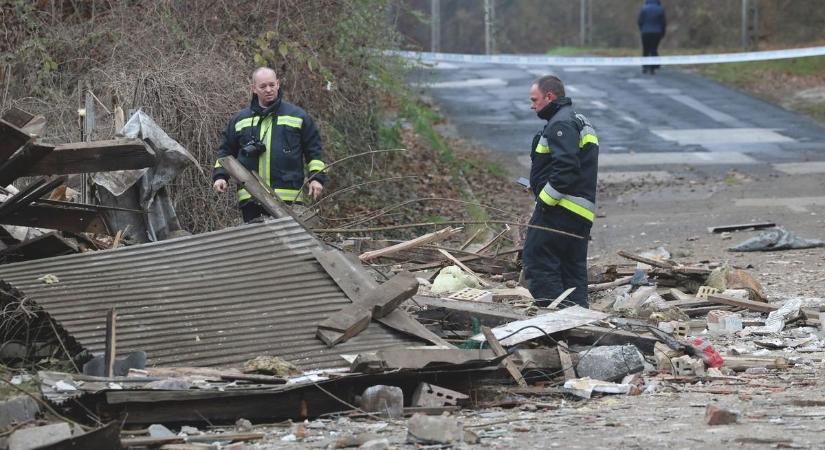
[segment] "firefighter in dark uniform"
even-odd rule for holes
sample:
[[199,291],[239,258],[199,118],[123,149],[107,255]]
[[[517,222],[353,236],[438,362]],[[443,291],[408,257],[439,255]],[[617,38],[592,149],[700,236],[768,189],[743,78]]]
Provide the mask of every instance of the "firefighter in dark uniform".
[[[218,151],[218,158],[230,155],[235,157],[249,170],[256,171],[270,190],[287,204],[303,204],[308,196],[315,201],[321,197],[325,177],[320,136],[314,122],[303,109],[282,100],[280,86],[276,74],[272,69],[261,67],[254,71],[252,77],[252,98],[250,106],[237,113],[229,122],[223,137],[223,142]],[[249,222],[268,213],[244,189],[238,189],[239,203],[244,222]],[[227,191],[229,174],[217,161],[213,170],[213,186],[216,192],[221,193]],[[306,194],[300,191],[306,180],[307,173],[309,177]]]
[[595,205],[599,143],[594,129],[584,116],[575,112],[570,99],[566,97],[563,83],[555,76],[549,75],[537,79],[531,87],[531,107],[540,118],[547,121],[543,130],[534,137],[531,154],[530,186],[536,198],[536,207],[529,224],[539,227],[551,228],[578,236],[574,237],[532,227],[528,229],[523,252],[523,260],[528,288],[539,305],[545,305],[571,287],[576,288],[567,300],[587,308],[587,252],[589,235],[595,216]]

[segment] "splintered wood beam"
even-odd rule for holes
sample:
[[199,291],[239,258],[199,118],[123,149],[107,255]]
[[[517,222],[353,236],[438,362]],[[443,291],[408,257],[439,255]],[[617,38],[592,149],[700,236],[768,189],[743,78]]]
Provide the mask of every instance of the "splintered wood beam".
[[232,156],[226,156],[218,160],[219,164],[238,182],[239,186],[246,189],[252,197],[256,199],[271,216],[276,218],[295,217],[288,210],[287,206],[279,199],[275,198],[263,184],[254,175]]
[[0,167],[0,186],[5,186],[11,183],[18,178],[25,175],[26,171],[53,150],[53,147],[42,145],[34,145],[30,139],[21,149],[6,160]]
[[[156,153],[140,139],[116,139],[110,140],[59,144],[49,153],[30,167],[25,172],[25,176],[42,175],[54,175],[93,172],[140,169],[154,166],[156,162]],[[35,147],[50,147],[44,144],[36,144]]]
[[414,239],[376,250],[363,253],[358,257],[362,261],[367,261],[379,257],[393,254],[399,252],[446,239],[460,232],[462,228],[447,227],[447,228],[420,236]]
[[16,107],[12,107],[12,108],[5,112],[2,117],[2,121],[4,121],[16,127],[21,129],[33,119],[35,118],[35,116],[23,110]]
[[98,211],[93,205],[71,204],[67,203],[66,206],[58,206],[53,203],[47,204],[36,203],[28,205],[1,218],[0,223],[8,225],[15,225],[41,228],[79,233],[109,234],[108,227]]
[[[3,119],[0,119],[0,164],[6,162],[15,152],[26,144],[31,141],[31,136],[23,131],[18,127]],[[5,183],[1,186],[5,186],[10,183]]]
[[50,192],[67,181],[65,176],[48,179],[42,178],[37,180],[5,201],[0,204],[0,217],[7,215],[37,200],[37,199]]
[[[496,356],[502,356],[507,355],[507,352],[489,327],[482,326],[482,332],[488,344]],[[524,378],[520,370],[516,366],[512,359],[512,355],[509,355],[501,362],[520,387],[527,387],[527,383]]]

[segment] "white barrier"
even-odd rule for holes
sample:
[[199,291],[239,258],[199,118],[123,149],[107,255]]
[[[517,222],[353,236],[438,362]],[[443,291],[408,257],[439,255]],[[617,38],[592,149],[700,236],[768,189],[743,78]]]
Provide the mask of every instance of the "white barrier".
[[399,51],[388,51],[385,53],[423,62],[454,62],[491,63],[513,65],[566,66],[630,66],[653,65],[690,65],[761,61],[818,56],[825,56],[825,46],[793,49],[735,53],[649,57],[564,57],[537,55],[516,55],[510,54],[488,55]]

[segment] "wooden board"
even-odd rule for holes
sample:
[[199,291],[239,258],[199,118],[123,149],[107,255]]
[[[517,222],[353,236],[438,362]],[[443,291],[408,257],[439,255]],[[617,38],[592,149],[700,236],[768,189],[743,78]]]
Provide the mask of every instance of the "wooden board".
[[[5,162],[19,149],[31,140],[30,136],[18,127],[4,120],[0,119],[0,164]],[[4,183],[2,186],[8,185],[10,183]]]
[[29,168],[35,164],[53,150],[53,147],[44,145],[32,145],[32,141],[29,141],[16,153],[7,159],[0,167],[0,186],[5,186],[12,183],[15,180],[26,173]]
[[77,245],[70,241],[65,239],[56,232],[50,232],[25,241],[0,251],[0,259],[6,262],[14,262],[32,260],[64,255],[78,252],[79,250]]
[[87,206],[79,204],[66,204],[72,206],[58,206],[35,203],[29,205],[1,218],[0,223],[10,225],[15,225],[81,233],[86,232],[98,234],[108,234],[109,231],[104,220],[94,206]]
[[[507,351],[503,347],[493,332],[489,327],[483,326],[482,328],[482,333],[493,352],[497,356],[502,356],[507,355]],[[511,356],[509,356],[502,361],[505,368],[510,374],[519,386],[523,387],[527,387],[527,383],[524,379],[522,374],[513,361]]]
[[[154,151],[140,139],[116,139],[112,140],[60,144],[24,172],[26,176],[41,175],[51,175],[140,169],[154,166],[156,162],[156,156]],[[46,147],[37,143],[34,147]]]
[[228,156],[219,159],[218,161],[225,170],[238,182],[239,186],[246,189],[252,197],[256,199],[271,216],[276,218],[293,217],[297,222],[301,223],[281,200],[272,195],[266,187],[248,170],[232,156]]
[[559,356],[560,363],[564,374],[565,381],[578,378],[577,376],[573,362],[566,341],[559,341],[557,348]]

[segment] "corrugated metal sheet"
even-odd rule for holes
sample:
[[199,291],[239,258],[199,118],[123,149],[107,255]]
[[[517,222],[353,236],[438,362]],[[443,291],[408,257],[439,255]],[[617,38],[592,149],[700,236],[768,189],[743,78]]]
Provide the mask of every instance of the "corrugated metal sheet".
[[[153,366],[208,366],[235,365],[259,355],[278,355],[304,368],[339,367],[346,363],[337,355],[417,342],[393,330],[376,323],[350,341],[330,349],[315,337],[316,325],[351,302],[311,254],[321,244],[292,219],[278,219],[266,222],[149,244],[0,266],[0,278],[15,286],[38,304],[84,347],[93,352],[102,352],[104,347],[106,310],[114,306],[118,313],[117,340],[119,354],[142,349]],[[59,283],[47,284],[37,279],[50,273],[59,279]]]

